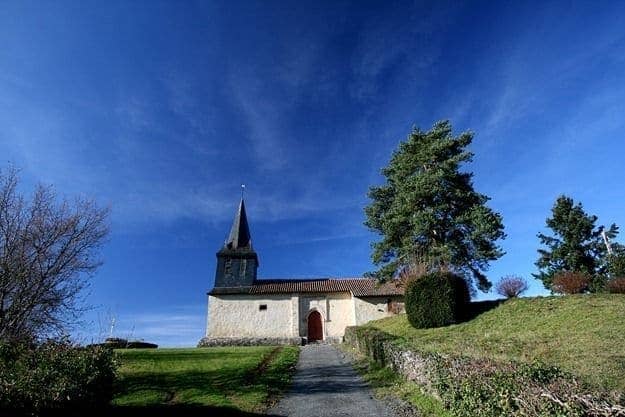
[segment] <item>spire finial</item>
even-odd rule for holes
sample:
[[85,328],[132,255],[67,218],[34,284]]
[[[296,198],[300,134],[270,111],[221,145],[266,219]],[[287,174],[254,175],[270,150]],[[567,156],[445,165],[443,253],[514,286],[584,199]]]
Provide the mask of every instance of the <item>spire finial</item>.
[[241,196],[241,200],[231,228],[230,233],[225,245],[229,249],[235,249],[239,248],[244,249],[244,248],[251,249],[251,238],[248,224],[243,196],[245,186],[242,183]]

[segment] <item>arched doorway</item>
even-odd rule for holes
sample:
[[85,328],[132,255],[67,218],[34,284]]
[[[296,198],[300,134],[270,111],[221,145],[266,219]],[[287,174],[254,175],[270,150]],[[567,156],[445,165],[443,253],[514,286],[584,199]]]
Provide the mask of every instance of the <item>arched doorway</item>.
[[308,341],[310,342],[319,340],[323,340],[322,315],[317,311],[313,311],[309,313],[307,321],[308,333]]

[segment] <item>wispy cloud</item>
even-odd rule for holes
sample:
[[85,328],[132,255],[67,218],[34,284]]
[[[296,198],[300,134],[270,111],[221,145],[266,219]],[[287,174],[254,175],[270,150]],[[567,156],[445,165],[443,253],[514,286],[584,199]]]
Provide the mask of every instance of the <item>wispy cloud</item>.
[[388,84],[390,74],[400,73],[404,85],[416,85],[425,81],[427,72],[441,55],[440,42],[436,41],[435,35],[451,18],[452,11],[443,7],[428,10],[424,7],[414,4],[400,12],[405,16],[412,16],[405,19],[398,19],[398,9],[381,16],[377,15],[366,23],[366,28],[361,31],[359,41],[352,55],[351,69],[354,76],[350,88],[350,93],[354,99],[367,102],[374,98],[378,100],[386,95],[381,89]]
[[245,72],[230,75],[230,87],[236,107],[242,114],[255,164],[263,170],[273,171],[283,169],[288,162],[290,156],[286,141],[287,134],[284,120],[289,103],[278,103],[269,90],[262,88],[262,81],[256,77],[252,72]]
[[[230,215],[225,204],[231,200],[220,184],[215,181],[216,170],[205,159],[219,159],[219,153],[206,137],[210,137],[210,120],[201,120],[192,110],[192,105],[182,96],[188,87],[171,87],[173,117],[183,117],[191,127],[185,136],[180,136],[173,126],[167,126],[163,121],[162,109],[138,91],[119,96],[117,102],[97,109],[101,117],[112,118],[111,128],[103,132],[91,131],[89,125],[74,122],[73,116],[78,110],[73,104],[65,104],[65,108],[56,108],[54,103],[48,103],[24,93],[24,88],[0,80],[0,85],[12,88],[1,88],[7,93],[0,102],[0,120],[4,126],[0,148],[10,161],[23,170],[24,176],[42,182],[55,185],[59,192],[70,195],[81,194],[95,198],[112,207],[114,220],[118,223],[149,221],[165,221],[192,217],[209,221],[221,220]],[[177,154],[167,151],[171,146]],[[177,150],[177,145],[182,145],[183,150]]]

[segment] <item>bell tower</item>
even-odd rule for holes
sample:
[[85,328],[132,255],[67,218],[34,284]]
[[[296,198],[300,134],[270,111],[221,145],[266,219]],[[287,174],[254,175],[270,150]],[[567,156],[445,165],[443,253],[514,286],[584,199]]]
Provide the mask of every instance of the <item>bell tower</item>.
[[245,209],[244,201],[242,197],[241,199],[238,210],[235,216],[229,236],[222,249],[217,252],[217,266],[215,280],[215,288],[220,287],[240,287],[251,286],[256,279],[258,265],[259,263],[257,253],[252,249],[251,237]]

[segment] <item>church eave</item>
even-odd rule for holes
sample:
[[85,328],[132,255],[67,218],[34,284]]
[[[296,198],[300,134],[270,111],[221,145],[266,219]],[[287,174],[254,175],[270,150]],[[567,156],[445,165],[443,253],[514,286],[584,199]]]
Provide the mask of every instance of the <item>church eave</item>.
[[217,287],[210,292],[209,295],[241,294],[260,295],[285,294],[309,294],[332,293],[350,293],[355,297],[398,296],[404,295],[404,289],[393,283],[378,284],[374,279],[358,278],[356,279],[314,279],[310,280],[300,279],[278,280],[256,280],[252,286],[240,287]]
[[247,286],[243,287],[215,287],[206,294],[208,295],[223,295],[246,294],[250,294],[251,288],[252,287]]

